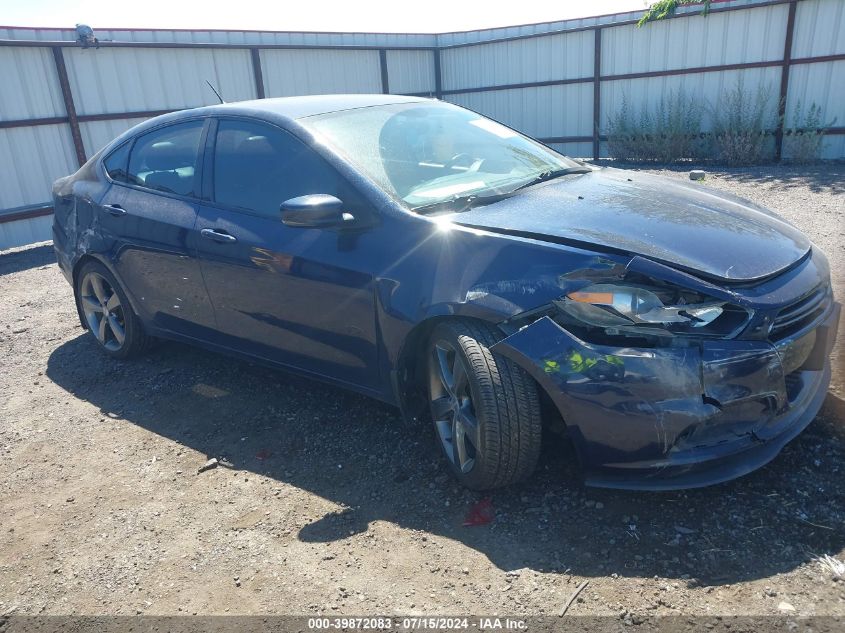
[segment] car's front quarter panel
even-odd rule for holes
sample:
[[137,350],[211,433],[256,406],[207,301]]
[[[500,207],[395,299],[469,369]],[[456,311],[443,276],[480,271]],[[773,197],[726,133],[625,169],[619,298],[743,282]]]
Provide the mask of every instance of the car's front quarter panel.
[[395,367],[409,331],[427,321],[440,317],[471,317],[497,324],[526,311],[545,305],[565,294],[572,287],[565,275],[574,271],[592,271],[594,275],[625,265],[629,258],[613,255],[604,255],[584,250],[476,230],[422,218],[393,221],[397,224],[387,233],[398,236],[387,251],[392,254],[384,261],[382,269],[377,271],[379,322],[389,365]]
[[[804,323],[776,338],[768,333],[779,312],[797,298],[827,281],[827,264],[820,252],[780,277],[751,288],[731,290],[740,302],[754,310],[753,327],[737,338],[687,340],[646,348],[591,343],[577,337],[547,315],[540,317],[494,346],[493,350],[514,360],[530,373],[554,401],[574,439],[588,484],[622,488],[669,489],[706,485],[735,478],[768,462],[814,418],[825,396],[830,378],[829,355],[836,333],[841,308],[828,295],[817,312]],[[765,323],[766,334],[753,329]]]
[[624,268],[626,258],[527,239],[486,232],[415,216],[393,219],[387,213],[386,224],[397,222],[383,267],[376,271],[376,314],[379,326],[385,399],[400,406],[407,421],[427,419],[428,414],[424,380],[427,337],[439,320],[450,318],[473,318],[494,325],[502,324],[514,316],[545,305],[565,294],[572,280],[562,277],[573,271],[583,271],[585,275],[602,275],[615,268]]

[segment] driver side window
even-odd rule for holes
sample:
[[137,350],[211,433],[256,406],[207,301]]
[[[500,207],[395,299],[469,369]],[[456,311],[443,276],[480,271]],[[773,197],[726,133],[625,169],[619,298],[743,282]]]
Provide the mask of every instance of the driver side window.
[[215,202],[224,206],[242,209],[267,217],[278,218],[281,203],[291,198],[311,194],[327,194],[336,196],[349,206],[352,202],[350,188],[343,178],[327,163],[310,148],[290,134],[272,126],[249,120],[219,120],[214,152],[213,169],[213,193]]

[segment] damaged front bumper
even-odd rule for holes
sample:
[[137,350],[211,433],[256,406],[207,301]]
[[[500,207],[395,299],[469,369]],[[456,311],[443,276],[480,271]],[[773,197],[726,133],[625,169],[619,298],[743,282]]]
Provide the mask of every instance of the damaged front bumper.
[[526,369],[546,391],[562,415],[581,459],[587,485],[630,489],[663,490],[705,486],[733,479],[763,466],[810,423],[822,405],[830,380],[829,354],[836,335],[841,306],[832,302],[829,310],[813,327],[776,343],[746,340],[704,340],[686,347],[629,348],[594,345],[578,339],[546,315],[494,345],[491,350],[508,357]]

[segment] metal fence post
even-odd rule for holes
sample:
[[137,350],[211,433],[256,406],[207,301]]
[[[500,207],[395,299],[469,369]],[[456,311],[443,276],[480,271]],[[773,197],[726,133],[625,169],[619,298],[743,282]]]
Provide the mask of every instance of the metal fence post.
[[601,99],[601,48],[602,50],[601,36],[602,28],[596,28],[594,32],[594,61],[593,90],[593,132],[592,136],[593,148],[593,159],[596,160],[600,157],[600,133]]
[[53,46],[52,50],[61,90],[73,141],[76,155],[80,168],[87,160],[81,135],[79,123],[68,78],[66,67],[63,55],[62,48],[58,46]]
[[788,89],[795,21],[797,6],[797,0],[790,0],[786,29],[782,69],[778,107],[778,118],[775,142],[775,157],[776,161],[780,161],[782,157],[783,142],[786,114],[786,102],[788,94]]
[[435,91],[435,95],[437,99],[442,99],[443,94],[442,87],[441,64],[441,51],[439,47],[433,50],[434,57]]
[[388,69],[387,58],[387,51],[384,49],[379,49],[379,59],[381,78],[382,94],[390,94]]
[[260,56],[260,50],[257,48],[251,48],[250,50],[256,93],[258,99],[265,99],[265,91]]

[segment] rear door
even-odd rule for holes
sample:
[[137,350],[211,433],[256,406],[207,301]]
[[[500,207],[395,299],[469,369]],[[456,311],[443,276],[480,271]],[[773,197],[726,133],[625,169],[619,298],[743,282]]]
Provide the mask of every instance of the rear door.
[[117,149],[104,159],[104,166],[113,184],[98,207],[101,234],[110,246],[110,257],[117,274],[131,294],[142,317],[158,327],[180,334],[201,338],[214,326],[214,316],[195,253],[190,250],[190,238],[197,219],[201,152],[205,121],[201,119],[163,126],[138,137],[133,142]]
[[[244,119],[220,119],[215,136],[209,135],[205,177],[207,202],[201,205],[197,226],[201,266],[224,344],[244,352],[359,386],[377,385],[376,339],[373,277],[366,258],[361,255],[373,224],[373,211],[360,195],[317,153],[285,130],[265,123]],[[333,194],[345,203],[344,210],[354,214],[358,228],[352,231],[288,227],[281,222],[280,205],[287,199],[311,193]]]

